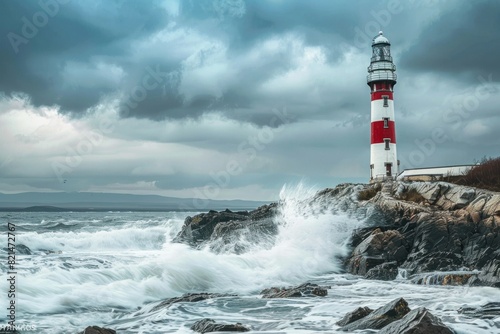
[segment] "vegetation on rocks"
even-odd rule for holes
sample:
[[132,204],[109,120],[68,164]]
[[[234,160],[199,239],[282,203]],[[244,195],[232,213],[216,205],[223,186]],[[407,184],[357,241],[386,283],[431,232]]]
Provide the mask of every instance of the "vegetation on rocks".
[[448,176],[444,178],[444,181],[460,185],[469,186],[500,192],[500,157],[495,158],[485,158],[477,165],[471,168],[465,175],[457,176]]
[[416,189],[412,188],[410,189],[408,189],[403,192],[402,193],[399,198],[403,200],[418,203],[424,203],[425,201],[425,199]]
[[382,188],[381,182],[367,188],[359,192],[358,196],[358,200],[362,201],[366,201],[369,200],[375,196]]

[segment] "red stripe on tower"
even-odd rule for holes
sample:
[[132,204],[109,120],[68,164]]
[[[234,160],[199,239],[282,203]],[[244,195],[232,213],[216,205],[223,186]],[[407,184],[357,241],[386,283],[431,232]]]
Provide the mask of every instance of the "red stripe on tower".
[[387,97],[389,100],[393,100],[393,93],[390,91],[377,91],[371,93],[371,99],[372,101],[377,100],[381,100],[385,98],[383,97]]
[[398,164],[396,148],[396,136],[394,111],[393,88],[397,81],[395,69],[390,51],[390,44],[381,31],[373,40],[372,45],[372,54],[370,66],[368,68],[367,82],[371,90],[371,137],[370,160],[370,180],[374,182],[390,179],[397,176],[398,170]]
[[371,123],[371,144],[385,143],[385,140],[389,139],[391,143],[396,144],[395,125],[394,121],[377,121]]

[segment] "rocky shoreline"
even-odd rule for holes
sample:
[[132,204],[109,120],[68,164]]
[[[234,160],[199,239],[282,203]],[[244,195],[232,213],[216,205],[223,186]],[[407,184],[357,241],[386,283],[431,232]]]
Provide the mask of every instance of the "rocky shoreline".
[[[322,190],[303,204],[308,205],[314,204],[322,210],[331,209],[334,202],[337,212],[366,221],[365,227],[355,231],[350,242],[352,251],[343,261],[345,271],[368,279],[393,280],[399,275],[416,284],[462,285],[500,287],[500,193],[441,182],[394,182],[379,184],[343,184],[334,188]],[[179,234],[174,238],[174,242],[184,243],[196,248],[208,247],[216,253],[245,253],[252,242],[272,245],[278,232],[278,224],[275,218],[279,211],[279,203],[273,203],[249,212],[211,211],[187,218]],[[342,331],[351,331],[361,329],[381,329],[379,333],[454,333],[425,308],[410,309],[406,301],[400,298],[374,311],[366,307],[361,307],[349,313],[337,323]],[[299,286],[286,288],[274,287],[261,292],[263,298],[324,297],[329,288],[306,283]],[[190,329],[202,333],[217,331],[249,331],[248,327],[243,324],[221,324],[209,319],[203,319],[194,324]],[[173,302],[195,302],[210,298],[225,298],[231,296],[219,294],[198,293],[165,300],[155,308],[169,307]],[[463,309],[461,313],[476,317],[500,315],[500,306],[494,303],[478,309]],[[114,334],[113,330],[90,326],[82,334]],[[361,192],[372,193],[371,198],[364,200],[358,199]]]
[[[397,268],[404,269],[409,278],[415,277],[415,283],[430,283],[421,278],[438,276],[442,278],[434,281],[440,284],[500,286],[500,194],[483,190],[440,182],[433,183],[425,182],[405,183],[388,183],[371,199],[367,201],[388,216],[384,224],[376,223],[371,227],[358,231],[359,235],[353,238],[353,250],[350,257],[345,260],[346,268],[350,273],[361,275],[371,279],[394,279],[397,274]],[[410,191],[420,196],[421,203],[403,200]]]
[[[398,270],[404,270],[407,277],[414,278],[415,283],[429,283],[429,279],[425,279],[425,274],[441,276],[435,282],[442,284],[467,284],[500,287],[500,193],[441,182],[387,182],[381,188],[379,184],[365,185],[343,184],[331,189],[321,190],[310,200],[311,204],[337,202],[339,210],[358,219],[365,219],[367,227],[357,230],[352,237],[352,252],[344,261],[346,272],[370,279],[394,280],[398,274]],[[250,235],[257,241],[267,240],[271,242],[277,232],[277,224],[273,219],[278,209],[277,202],[249,212],[212,211],[187,218],[181,231],[173,241],[187,243],[194,247],[202,247],[207,244],[216,252],[245,252],[245,247],[237,242],[243,234]],[[377,194],[365,202],[356,198],[360,191],[372,190]],[[404,199],[409,192],[418,194],[419,202]],[[231,244],[231,250],[224,247]]]

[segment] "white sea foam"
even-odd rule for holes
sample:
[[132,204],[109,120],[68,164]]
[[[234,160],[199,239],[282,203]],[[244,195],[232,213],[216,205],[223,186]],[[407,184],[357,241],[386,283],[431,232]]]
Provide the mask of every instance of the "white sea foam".
[[[84,228],[79,222],[73,230],[42,232],[23,232],[18,235],[18,241],[38,252],[32,255],[19,256],[17,289],[18,315],[20,319],[31,319],[44,328],[37,332],[57,333],[78,332],[88,325],[102,325],[106,323],[123,333],[188,332],[189,325],[201,317],[210,317],[226,321],[238,321],[259,327],[263,330],[301,333],[334,330],[336,321],[347,312],[361,305],[377,307],[397,297],[407,297],[411,307],[427,306],[460,333],[469,333],[475,327],[480,334],[495,333],[491,330],[496,323],[480,320],[468,320],[457,314],[456,309],[466,305],[479,305],[500,298],[497,290],[485,288],[460,288],[420,286],[397,282],[375,282],[337,274],[341,269],[339,257],[344,256],[348,250],[346,245],[353,230],[364,223],[346,216],[332,213],[336,208],[310,200],[317,190],[300,185],[296,187],[284,187],[280,194],[279,211],[275,221],[278,225],[278,234],[272,246],[256,247],[243,254],[228,253],[216,254],[207,248],[197,249],[170,241],[182,226],[182,218],[151,220],[140,218],[132,220],[121,212],[120,219],[110,219],[115,224]],[[263,301],[255,296],[263,288],[304,283],[309,280],[335,285],[327,298],[317,299]],[[165,309],[158,313],[136,316],[135,311],[149,303],[144,309],[149,310],[161,300],[188,292],[206,292],[234,292],[245,297],[234,301],[215,301]],[[2,277],[0,291],[7,291],[7,281]],[[49,254],[39,251],[43,249],[55,251]],[[5,309],[6,305],[2,298],[0,306]]]
[[107,250],[148,249],[156,249],[162,245],[165,240],[165,236],[168,232],[168,228],[156,227],[148,229],[130,227],[130,228],[117,229],[108,231],[84,232],[51,232],[43,233],[31,232],[23,234],[19,238],[19,242],[27,246],[32,250],[45,250],[67,252],[81,251],[90,252],[99,252]]
[[[49,250],[57,252],[33,262],[42,267],[26,276],[21,287],[28,311],[33,312],[49,311],[58,312],[65,308],[117,306],[136,307],[146,302],[173,296],[192,291],[249,292],[273,285],[284,285],[300,283],[322,273],[338,271],[340,267],[337,257],[346,253],[345,244],[352,230],[361,224],[347,217],[324,212],[317,215],[318,209],[303,202],[315,192],[300,188],[284,188],[281,193],[279,214],[276,219],[280,229],[274,246],[241,254],[216,254],[207,249],[196,250],[185,245],[171,243],[172,231],[178,231],[180,227],[179,221],[171,222],[171,226],[158,226],[147,228],[128,227],[105,231],[26,233],[18,239],[33,250]],[[86,265],[85,258],[90,256],[97,257],[111,265]],[[71,267],[63,266],[63,262],[71,264]]]

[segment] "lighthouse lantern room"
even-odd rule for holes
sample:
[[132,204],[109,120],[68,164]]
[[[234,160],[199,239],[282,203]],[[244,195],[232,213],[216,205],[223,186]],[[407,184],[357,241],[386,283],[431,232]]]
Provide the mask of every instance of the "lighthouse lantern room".
[[384,37],[382,31],[373,39],[372,46],[372,54],[370,66],[368,68],[367,84],[371,87],[371,135],[370,170],[370,178],[371,182],[377,182],[389,179],[396,178],[398,171],[399,163],[397,159],[393,93],[393,89],[397,79],[395,72],[396,68],[392,60],[389,40]]

